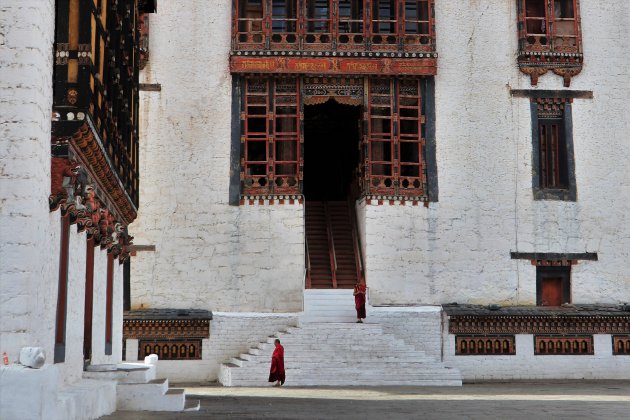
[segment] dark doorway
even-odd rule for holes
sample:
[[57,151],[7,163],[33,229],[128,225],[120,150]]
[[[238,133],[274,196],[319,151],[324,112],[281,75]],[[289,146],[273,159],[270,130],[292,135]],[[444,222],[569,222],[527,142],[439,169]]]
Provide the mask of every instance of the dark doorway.
[[304,135],[305,139],[304,162],[304,176],[303,191],[306,200],[325,201],[331,201],[346,200],[350,196],[359,161],[359,147],[361,110],[359,106],[342,105],[332,99],[323,104],[304,106],[305,122]]
[[359,106],[342,105],[330,99],[325,104],[305,106],[304,137],[304,173],[303,188],[305,200],[305,211],[307,288],[352,288],[363,276],[354,205],[358,192],[356,177],[359,160],[359,141],[361,133],[361,110]]

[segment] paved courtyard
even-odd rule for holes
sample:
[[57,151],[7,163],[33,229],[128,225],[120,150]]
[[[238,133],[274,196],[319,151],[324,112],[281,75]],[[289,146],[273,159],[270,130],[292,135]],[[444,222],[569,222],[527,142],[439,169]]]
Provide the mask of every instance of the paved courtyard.
[[202,402],[200,411],[179,413],[153,412],[118,412],[103,418],[111,420],[196,419],[433,419],[630,419],[630,380],[624,381],[569,381],[467,384],[460,388],[414,387],[334,388],[317,387],[311,388],[226,388],[214,385],[208,386],[184,386],[189,399],[198,399]]

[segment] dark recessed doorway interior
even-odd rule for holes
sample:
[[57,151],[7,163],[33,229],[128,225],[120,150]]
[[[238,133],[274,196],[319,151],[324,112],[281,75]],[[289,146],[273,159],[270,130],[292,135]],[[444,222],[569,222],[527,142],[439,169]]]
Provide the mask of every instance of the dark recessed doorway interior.
[[305,138],[304,161],[304,174],[303,191],[306,200],[325,201],[335,201],[346,200],[352,193],[352,185],[356,180],[356,176],[359,160],[359,150],[361,106],[342,105],[331,99],[323,104],[315,105],[308,105],[304,107],[305,120],[304,133]]

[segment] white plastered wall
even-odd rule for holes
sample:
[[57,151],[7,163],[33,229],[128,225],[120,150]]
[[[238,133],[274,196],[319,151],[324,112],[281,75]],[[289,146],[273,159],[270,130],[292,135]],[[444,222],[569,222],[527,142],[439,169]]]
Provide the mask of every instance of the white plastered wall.
[[47,350],[48,358],[52,357],[53,332],[49,328],[54,322],[54,309],[56,293],[51,293],[50,285],[55,283],[56,273],[48,268],[46,257],[56,243],[50,241],[54,235],[47,204],[47,198],[50,192],[50,111],[52,104],[52,46],[54,30],[53,0],[26,3],[18,0],[6,0],[0,7],[0,244],[0,352],[7,352],[10,361],[15,361],[22,346],[42,346]]
[[364,210],[367,278],[373,304],[465,303],[536,304],[535,267],[528,261],[510,260],[510,251],[569,253],[598,252],[599,262],[583,261],[572,267],[572,303],[616,303],[630,300],[630,257],[630,225],[626,216],[630,190],[627,180],[627,164],[630,148],[627,138],[630,126],[626,111],[630,88],[627,82],[629,62],[623,41],[628,36],[630,4],[623,0],[602,3],[594,0],[583,0],[581,5],[585,63],[583,71],[572,79],[570,90],[593,90],[594,99],[575,99],[572,104],[573,132],[578,202],[534,201],[532,193],[532,149],[530,99],[510,97],[510,89],[538,89],[563,90],[563,79],[551,72],[540,78],[537,87],[531,87],[529,77],[517,70],[515,54],[517,50],[516,2],[470,2],[464,7],[458,2],[436,2],[436,23],[439,63],[435,92],[439,203],[430,203],[429,208],[396,205],[366,206]]
[[304,271],[303,207],[299,204],[229,206],[232,80],[228,70],[231,24],[231,1],[190,0],[185,7],[168,1],[160,5],[159,13],[150,16],[150,59],[142,75],[144,83],[160,83],[160,92],[141,92],[141,131],[140,171],[142,175],[139,218],[129,227],[135,244],[156,245],[156,252],[140,252],[132,259],[131,308],[192,308],[227,311],[293,312],[302,310]]
[[611,335],[605,334],[594,335],[594,355],[534,355],[534,336],[530,334],[515,334],[515,341],[516,354],[511,356],[455,356],[455,336],[449,333],[445,340],[444,362],[448,365],[458,368],[462,374],[464,381],[471,382],[502,380],[594,379],[612,379],[627,380],[630,369],[630,359],[626,356],[613,356]]

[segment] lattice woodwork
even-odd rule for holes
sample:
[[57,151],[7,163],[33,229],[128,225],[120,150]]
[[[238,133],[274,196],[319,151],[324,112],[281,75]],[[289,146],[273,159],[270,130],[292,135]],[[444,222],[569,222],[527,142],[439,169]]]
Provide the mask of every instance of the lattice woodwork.
[[593,344],[593,336],[575,336],[571,337],[553,336],[534,336],[534,355],[594,355]]
[[147,356],[151,354],[156,354],[160,360],[202,360],[202,339],[170,340],[164,340],[139,340],[138,347],[138,360],[142,360]]
[[550,70],[563,77],[565,87],[570,86],[570,79],[581,71],[583,59],[580,23],[579,0],[518,0],[519,46],[518,63],[521,71],[531,76],[531,84],[536,86],[538,78]]
[[243,109],[241,116],[242,130],[241,182],[243,195],[299,194],[302,175],[300,119],[300,92],[298,78],[245,78]]
[[615,335],[612,337],[613,347],[613,355],[630,355],[630,335]]
[[232,28],[233,50],[248,51],[272,50],[279,51],[324,51],[329,52],[346,51],[359,52],[363,51],[380,52],[435,52],[434,0],[233,0],[234,10]]
[[364,156],[363,187],[364,194],[371,195],[402,197],[422,197],[426,195],[426,168],[424,159],[425,133],[425,119],[422,104],[422,82],[418,79],[369,79],[365,122],[367,133],[364,142],[366,152]]
[[455,355],[512,355],[516,354],[515,347],[515,336],[511,335],[505,335],[501,336],[493,335],[487,335],[467,336],[457,335],[455,338],[455,342],[456,346],[455,351]]
[[449,321],[449,333],[454,334],[527,334],[541,333],[554,334],[602,334],[627,333],[630,329],[630,316],[563,316],[559,315],[535,316],[481,316],[471,315],[467,316],[451,315]]
[[205,338],[209,337],[210,327],[209,319],[191,319],[183,320],[161,319],[123,319],[123,334],[124,338],[151,339],[163,338],[167,339],[196,338]]

